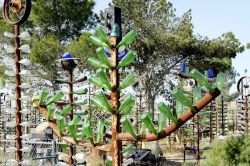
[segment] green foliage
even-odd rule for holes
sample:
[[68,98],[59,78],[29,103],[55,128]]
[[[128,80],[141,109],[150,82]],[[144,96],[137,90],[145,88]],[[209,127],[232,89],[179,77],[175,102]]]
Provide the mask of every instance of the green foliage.
[[90,41],[89,43],[89,38],[91,34],[87,32],[84,32],[79,38],[79,39],[74,40],[69,44],[66,46],[65,50],[66,52],[70,52],[74,57],[79,58],[81,59],[81,63],[80,67],[84,69],[86,69],[90,68],[88,64],[87,66],[87,59],[95,54],[95,46]]
[[4,83],[4,82],[8,77],[8,76],[4,74],[6,69],[8,68],[5,66],[0,66],[0,88]]
[[169,74],[170,70],[183,60],[189,61],[189,64],[199,70],[204,71],[205,69],[212,68],[216,71],[224,71],[230,68],[232,64],[230,59],[235,57],[237,53],[243,52],[244,48],[234,34],[230,32],[226,33],[219,37],[214,39],[207,39],[209,38],[193,34],[192,14],[190,9],[180,17],[175,14],[175,10],[172,3],[166,0],[162,0],[156,1],[152,0],[146,1],[142,0],[134,1],[126,0],[122,1],[118,0],[113,0],[114,4],[122,9],[123,23],[123,30],[125,33],[132,29],[136,29],[138,32],[138,37],[136,41],[132,46],[138,54],[137,60],[134,68],[139,71],[140,76],[145,73],[143,80],[146,84],[146,88],[150,106],[153,112],[154,107],[153,104],[156,96],[162,91],[166,75]]
[[68,41],[77,38],[81,35],[81,31],[86,28],[91,27],[96,24],[96,16],[93,16],[93,8],[95,4],[94,0],[83,1],[79,1],[59,0],[61,1],[53,0],[48,1],[46,0],[35,0],[32,7],[32,11],[31,16],[32,24],[30,28],[38,32],[41,36],[45,36],[49,33],[53,33],[59,41]]
[[39,64],[45,67],[50,74],[52,74],[52,79],[55,74],[57,66],[56,65],[56,61],[59,57],[59,56],[62,51],[62,45],[61,45],[59,40],[58,40],[53,36],[47,36],[47,38],[44,38],[38,41],[34,40],[36,41],[33,42],[34,44],[31,50],[30,57],[31,61],[35,63]]
[[205,155],[207,156],[207,159],[203,160],[201,164],[201,165],[212,166],[216,166],[220,165],[231,166],[241,165],[241,166],[250,164],[250,157],[249,159],[250,153],[250,137],[246,135],[242,135],[240,136],[227,138],[226,141],[217,141],[213,142],[212,147],[212,149],[207,151]]

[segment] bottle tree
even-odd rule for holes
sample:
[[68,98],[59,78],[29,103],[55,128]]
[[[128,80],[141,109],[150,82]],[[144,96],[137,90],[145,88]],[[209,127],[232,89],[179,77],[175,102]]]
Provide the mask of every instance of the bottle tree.
[[[130,94],[125,94],[124,89],[132,85],[137,77],[135,72],[132,71],[120,80],[120,76],[121,69],[130,65],[136,60],[136,54],[132,51],[119,54],[118,49],[122,46],[126,46],[132,43],[136,37],[136,31],[133,30],[123,37],[120,42],[117,42],[120,34],[120,29],[119,25],[115,24],[109,38],[105,33],[102,27],[97,28],[94,35],[90,37],[90,40],[99,47],[96,51],[98,59],[92,57],[88,59],[89,64],[97,69],[96,75],[90,77],[89,81],[101,89],[99,90],[91,100],[92,105],[97,109],[111,115],[111,119],[99,120],[97,130],[94,130],[93,120],[88,117],[83,118],[79,117],[75,118],[71,121],[66,123],[65,118],[70,111],[69,110],[74,109],[74,104],[71,104],[70,108],[66,107],[61,111],[59,116],[52,116],[51,111],[50,104],[60,100],[62,95],[59,91],[55,96],[46,101],[46,97],[41,97],[40,106],[40,110],[49,122],[48,124],[61,139],[71,144],[76,144],[91,148],[105,151],[109,151],[112,155],[112,165],[115,166],[122,165],[122,154],[126,149],[122,150],[122,141],[145,141],[155,141],[163,138],[171,134],[185,123],[221,93],[217,88],[210,85],[197,70],[193,70],[194,78],[210,91],[194,105],[190,100],[177,89],[172,93],[175,98],[189,109],[177,118],[173,116],[169,108],[162,101],[158,105],[158,109],[160,110],[162,117],[159,121],[159,127],[155,126],[151,119],[151,115],[148,111],[142,114],[141,119],[144,128],[148,129],[149,133],[145,133],[143,129],[141,133],[137,133],[134,126],[129,119],[129,114],[133,112],[133,107],[135,103],[135,97]],[[112,134],[105,133],[105,126],[111,125]],[[168,126],[166,126],[166,118],[170,119],[173,123]],[[104,137],[111,140],[104,140]],[[82,128],[79,130],[78,126]],[[106,55],[109,54],[110,58]]]

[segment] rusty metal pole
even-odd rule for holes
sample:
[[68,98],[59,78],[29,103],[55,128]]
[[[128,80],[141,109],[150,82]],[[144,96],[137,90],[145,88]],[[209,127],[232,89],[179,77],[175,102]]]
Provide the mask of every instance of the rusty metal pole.
[[200,137],[199,126],[199,115],[197,112],[196,117],[196,123],[197,137],[197,154],[196,159],[199,160],[200,158],[200,151],[199,147],[200,143],[199,141]]
[[110,41],[112,46],[112,47],[110,51],[110,56],[112,68],[111,71],[111,84],[112,88],[111,95],[112,117],[112,166],[121,166],[122,161],[121,154],[121,148],[122,142],[117,140],[117,134],[120,133],[120,115],[116,113],[116,110],[119,108],[120,104],[119,100],[120,98],[120,91],[118,90],[119,86],[119,74],[117,68],[116,69],[118,62],[118,51],[116,47],[117,41],[117,37],[111,37]]
[[245,119],[246,117],[245,124],[246,122],[245,127],[245,133],[248,134],[248,96],[245,96]]
[[[73,102],[73,72],[72,70],[68,70],[68,78],[69,92],[69,96],[68,94],[69,99],[69,103],[72,104]],[[69,164],[70,166],[74,165],[74,161],[73,157],[74,153],[74,148],[72,144],[70,144],[69,151],[69,157],[70,155]],[[72,120],[73,120],[73,110],[72,110],[69,116],[69,119]]]
[[16,62],[16,159],[19,164],[22,160],[22,154],[21,150],[22,146],[22,140],[21,138],[22,134],[21,125],[20,127],[21,119],[21,99],[20,101],[21,95],[21,87],[20,89],[21,82],[21,78],[20,74],[21,70],[19,61],[21,60],[20,55],[20,49],[19,51],[20,43],[20,37],[19,39],[20,31],[20,26],[21,25],[18,24],[14,25],[15,31],[15,44],[16,52],[15,50]]

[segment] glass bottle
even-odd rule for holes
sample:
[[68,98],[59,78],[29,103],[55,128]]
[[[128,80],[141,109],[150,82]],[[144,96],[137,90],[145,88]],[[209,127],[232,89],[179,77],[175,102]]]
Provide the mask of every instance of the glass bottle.
[[131,51],[129,51],[125,56],[119,63],[117,67],[118,69],[124,67],[128,66],[129,65],[135,61],[136,56],[135,52]]
[[124,45],[125,46],[132,43],[135,39],[137,35],[136,31],[134,30],[132,30],[124,36],[117,46],[117,48],[118,48]]
[[119,90],[124,89],[134,83],[135,80],[137,76],[138,75],[134,72],[130,72],[132,73],[129,73],[121,83],[119,87]]
[[190,73],[191,75],[200,85],[205,86],[211,93],[213,90],[213,88],[207,80],[205,77],[204,79],[204,77],[197,69],[193,69]]
[[95,31],[96,35],[104,42],[108,45],[110,46],[109,40],[108,37],[105,32],[103,27],[102,26],[98,26]]
[[110,68],[111,68],[110,60],[108,58],[105,52],[102,48],[97,48],[96,51],[98,58]]
[[130,96],[127,97],[121,104],[118,110],[117,111],[118,113],[122,113],[123,111],[123,114],[127,112],[128,111],[127,108],[131,108],[131,110],[135,103],[135,98],[134,97],[130,95]]
[[172,94],[176,100],[177,100],[182,104],[193,110],[194,110],[194,107],[191,102],[187,97],[182,94],[182,92],[181,92],[177,89],[175,89],[172,93]]
[[73,108],[72,104],[69,104],[61,110],[60,115],[64,117],[70,113],[73,109]]
[[98,76],[102,83],[103,84],[106,86],[103,86],[109,90],[113,89],[112,88],[108,77],[106,73],[102,70],[101,70],[97,72],[97,76]]
[[60,91],[58,92],[53,96],[46,102],[46,106],[51,105],[49,104],[54,103],[58,101],[64,96],[63,92]]
[[39,105],[43,104],[44,100],[45,101],[48,94],[49,93],[47,89],[43,89],[39,97],[39,101],[38,105],[41,106]]
[[98,46],[110,49],[112,47],[110,46],[106,43],[103,41],[102,41],[96,37],[94,36],[90,36],[90,41],[94,44]]
[[89,60],[87,60],[89,64],[93,66],[94,67],[99,68],[103,68],[110,69],[110,67],[109,67],[103,62],[102,62],[95,58],[91,57],[89,58],[87,59]]
[[219,72],[216,77],[216,83],[215,84],[219,90],[223,90],[223,89],[225,85],[225,74],[221,72]]
[[157,136],[157,130],[156,130],[152,121],[150,117],[150,115],[147,111],[147,113],[144,113],[141,117],[141,119],[146,128],[148,128],[150,132],[151,132]]
[[104,134],[105,124],[104,120],[103,119],[99,121],[98,120],[98,124],[97,127],[98,125],[97,130],[97,142],[100,143],[103,139]]
[[164,103],[165,102],[161,102],[158,104],[158,108],[161,113],[176,124],[178,124],[178,122],[176,118],[169,109]]
[[101,92],[99,93],[94,97],[91,99],[91,103],[98,107],[98,108],[103,109],[111,113],[112,113],[112,109],[104,94],[102,93],[104,92]]
[[133,127],[130,121],[129,123],[129,120],[125,117],[123,117],[120,122],[121,122],[123,128],[128,132],[135,138],[137,138],[135,131],[134,125]]

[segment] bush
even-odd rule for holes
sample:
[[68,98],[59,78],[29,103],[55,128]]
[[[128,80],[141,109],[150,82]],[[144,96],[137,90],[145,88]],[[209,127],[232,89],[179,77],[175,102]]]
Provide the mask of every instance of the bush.
[[205,152],[205,154],[207,158],[205,160],[201,161],[201,165],[208,166],[246,166],[250,164],[250,157],[249,159],[250,153],[250,136],[244,135],[240,136],[234,137],[230,137],[225,140],[218,140],[213,142],[212,145],[212,149]]

